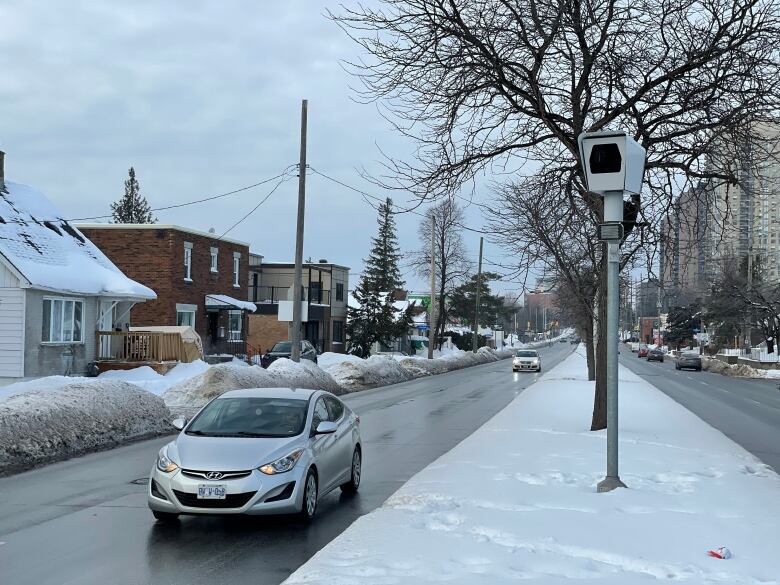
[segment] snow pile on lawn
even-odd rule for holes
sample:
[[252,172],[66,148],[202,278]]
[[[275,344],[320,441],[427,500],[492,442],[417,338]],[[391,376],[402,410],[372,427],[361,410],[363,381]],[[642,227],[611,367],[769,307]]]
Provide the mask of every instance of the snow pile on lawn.
[[59,390],[64,386],[76,383],[90,383],[95,381],[95,378],[60,376],[50,376],[22,382],[19,382],[0,387],[0,401],[6,398],[28,392],[51,392]]
[[290,387],[327,390],[337,394],[342,394],[340,385],[325,372],[306,359],[297,364],[287,359],[278,359],[267,370],[257,366],[237,365],[229,363],[212,366],[200,375],[181,381],[162,394],[164,401],[175,415],[190,416],[209,401],[227,391],[235,389],[271,387]]
[[757,378],[780,379],[780,370],[767,370],[757,369],[745,364],[729,364],[718,359],[702,356],[702,370],[733,377]]
[[330,353],[325,353],[318,357],[319,366],[347,391],[352,391],[408,381],[415,377],[411,372],[399,364],[397,360],[389,356],[377,355],[364,359],[350,355]]
[[131,383],[158,396],[176,384],[182,381],[196,376],[208,370],[210,366],[200,359],[190,363],[182,363],[177,365],[164,375],[159,374],[149,366],[144,366],[127,370],[110,370],[99,375],[98,379],[120,380]]
[[[780,541],[780,479],[771,469],[633,373],[621,367],[621,477],[630,488],[599,495],[594,489],[605,473],[605,432],[589,432],[594,386],[585,379],[585,357],[575,353],[528,389],[483,427],[409,481],[380,508],[358,520],[284,582],[289,585],[390,583],[411,584],[446,582],[472,585],[522,582],[539,583],[581,582],[620,585],[665,581],[735,584],[778,583],[780,572],[777,551]],[[726,545],[733,555],[728,561],[710,558],[707,550]]]
[[33,391],[12,396],[0,402],[0,473],[20,470],[47,462],[63,459],[87,452],[106,448],[132,440],[171,432],[170,414],[162,399],[123,381],[105,381],[78,382],[60,386],[57,392]]

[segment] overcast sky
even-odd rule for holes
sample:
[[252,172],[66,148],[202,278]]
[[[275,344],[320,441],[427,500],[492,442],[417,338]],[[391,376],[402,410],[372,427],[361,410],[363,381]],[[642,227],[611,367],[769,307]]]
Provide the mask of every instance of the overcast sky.
[[[394,134],[374,106],[354,102],[356,80],[342,70],[338,61],[355,57],[360,49],[323,15],[327,6],[337,9],[337,2],[292,1],[158,2],[0,0],[0,149],[6,152],[6,178],[40,188],[60,209],[66,219],[110,214],[109,204],[121,196],[128,168],[134,165],[143,193],[154,208],[218,194],[271,177],[298,161],[301,98],[309,99],[308,163],[317,170],[380,196],[386,195],[361,179],[358,168],[379,172],[380,150],[407,159],[413,146]],[[351,287],[355,286],[372,235],[376,233],[376,212],[357,194],[314,175],[307,178],[307,214],[304,255],[352,267]],[[229,236],[250,243],[252,250],[274,261],[293,260],[297,181],[293,176]],[[157,213],[158,221],[222,233],[254,207],[274,187],[272,183],[218,201]],[[398,216],[399,239],[404,252],[420,247],[417,238],[418,215]],[[469,225],[481,227],[480,213],[473,207],[466,212]],[[426,285],[409,270],[404,274],[411,289]],[[466,232],[465,239],[476,258],[478,236]],[[484,255],[499,261],[501,251],[488,245]],[[517,285],[501,284],[495,288],[512,288]]]

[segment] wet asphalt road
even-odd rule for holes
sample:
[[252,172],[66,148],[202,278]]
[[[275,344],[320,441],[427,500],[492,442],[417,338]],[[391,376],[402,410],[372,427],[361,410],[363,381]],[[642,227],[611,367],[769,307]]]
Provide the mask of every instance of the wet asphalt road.
[[675,361],[668,357],[663,363],[649,362],[626,350],[621,346],[620,362],[724,434],[780,473],[780,391],[778,387],[780,380],[770,380],[735,378],[702,371],[675,370]]
[[[506,360],[352,395],[344,401],[360,415],[364,452],[363,484],[357,497],[343,497],[338,490],[321,500],[314,525],[307,527],[283,517],[183,517],[177,525],[157,525],[145,504],[145,480],[159,448],[171,438],[156,439],[74,459],[0,480],[0,581],[1,585],[250,584],[278,584],[360,516],[377,507],[409,478],[473,432],[537,379],[536,373],[512,374],[510,362]],[[547,370],[572,352],[572,345],[559,343],[540,351]]]

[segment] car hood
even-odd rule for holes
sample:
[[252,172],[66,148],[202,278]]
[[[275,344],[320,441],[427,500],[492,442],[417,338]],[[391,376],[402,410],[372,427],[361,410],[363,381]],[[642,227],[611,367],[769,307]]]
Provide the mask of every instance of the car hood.
[[535,361],[541,359],[538,357],[514,357],[515,362],[516,361]]
[[286,455],[297,447],[303,447],[305,443],[303,436],[275,438],[254,438],[208,437],[188,435],[181,433],[172,446],[170,456],[177,460],[181,468],[202,471],[236,471],[254,469]]
[[266,355],[270,357],[280,358],[283,357],[289,357],[291,356],[291,352],[268,352]]

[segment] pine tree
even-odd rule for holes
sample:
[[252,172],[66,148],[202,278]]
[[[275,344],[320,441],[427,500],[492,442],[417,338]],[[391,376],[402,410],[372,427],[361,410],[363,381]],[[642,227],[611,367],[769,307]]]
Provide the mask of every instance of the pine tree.
[[398,264],[401,257],[392,210],[392,200],[388,198],[379,208],[378,227],[378,235],[372,239],[372,247],[358,286],[352,294],[359,306],[348,308],[347,336],[349,341],[348,352],[361,357],[369,357],[372,344],[376,342],[388,344],[406,331],[409,318],[408,314],[397,319],[393,299],[393,291],[404,286]]
[[392,200],[388,197],[385,203],[381,204],[378,209],[379,214],[378,221],[378,235],[372,239],[372,247],[369,256],[365,261],[365,270],[364,275],[373,289],[379,292],[391,292],[395,289],[402,288],[404,284],[399,267],[399,262],[401,255],[397,238],[395,222],[392,212]]
[[136,223],[141,224],[156,223],[156,219],[152,215],[150,207],[146,199],[140,193],[140,186],[136,178],[134,167],[130,167],[129,172],[129,177],[124,183],[125,192],[123,197],[117,202],[111,204],[113,219],[114,223]]

